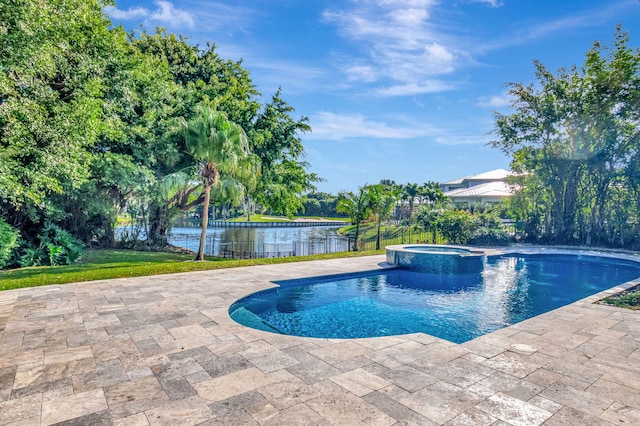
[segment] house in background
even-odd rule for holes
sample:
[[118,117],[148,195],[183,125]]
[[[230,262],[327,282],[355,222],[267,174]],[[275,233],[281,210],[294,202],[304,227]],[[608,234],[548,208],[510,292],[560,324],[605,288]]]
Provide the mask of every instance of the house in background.
[[460,204],[470,206],[477,203],[490,203],[494,204],[499,203],[512,196],[513,192],[509,185],[505,182],[505,178],[513,173],[504,169],[497,169],[487,172],[461,178],[441,183],[440,186],[445,196],[452,200],[456,204]]

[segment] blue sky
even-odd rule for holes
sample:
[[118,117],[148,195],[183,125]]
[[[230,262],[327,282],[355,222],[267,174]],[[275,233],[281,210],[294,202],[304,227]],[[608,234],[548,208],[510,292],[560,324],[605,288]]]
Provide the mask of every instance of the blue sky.
[[551,70],[583,64],[585,54],[596,40],[610,45],[617,23],[630,33],[632,47],[640,44],[640,2],[636,0],[304,0],[219,1],[205,0],[141,1],[121,0],[107,10],[113,21],[133,29],[142,25],[152,31],[157,25],[190,37],[194,44],[214,43],[220,57],[241,60],[266,100],[281,86],[284,98],[296,109],[293,117],[307,116],[313,131],[302,136],[311,170],[327,180],[318,184],[319,190],[335,193],[389,178],[399,183],[441,181],[509,166],[509,158],[485,144],[492,139],[493,111],[509,112],[506,82],[534,82],[533,59],[541,60]]

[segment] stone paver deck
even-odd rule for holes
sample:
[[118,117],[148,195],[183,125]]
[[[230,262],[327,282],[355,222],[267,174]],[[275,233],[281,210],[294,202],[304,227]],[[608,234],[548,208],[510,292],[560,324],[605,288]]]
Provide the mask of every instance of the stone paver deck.
[[581,425],[640,424],[640,312],[592,304],[601,294],[459,345],[421,334],[365,339],[332,340],[282,336],[250,329],[234,323],[226,313],[231,303],[244,295],[272,286],[272,280],[376,269],[384,257],[370,257],[274,265],[52,286],[0,292],[0,424],[30,425],[215,425],[219,424],[266,425],[309,424],[328,425],[439,425]]

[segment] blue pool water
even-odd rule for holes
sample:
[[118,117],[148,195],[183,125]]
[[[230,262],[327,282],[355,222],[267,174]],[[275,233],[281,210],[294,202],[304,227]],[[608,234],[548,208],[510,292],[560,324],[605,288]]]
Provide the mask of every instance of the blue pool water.
[[463,342],[565,305],[640,276],[640,265],[634,262],[611,258],[577,255],[504,255],[487,258],[482,273],[450,275],[429,274],[399,269],[330,277],[278,282],[279,287],[255,293],[234,303],[229,310],[232,318],[239,323],[262,330],[291,335],[328,338],[355,338],[394,335],[422,332],[457,343]]

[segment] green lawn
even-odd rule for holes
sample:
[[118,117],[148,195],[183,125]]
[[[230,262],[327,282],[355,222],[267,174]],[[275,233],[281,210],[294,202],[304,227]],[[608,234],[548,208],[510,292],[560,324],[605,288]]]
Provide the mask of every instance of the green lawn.
[[12,289],[45,285],[128,277],[132,277],[237,267],[264,264],[274,264],[314,260],[340,258],[379,254],[384,251],[334,253],[332,254],[294,257],[238,260],[215,258],[208,258],[203,262],[193,262],[193,256],[173,253],[123,250],[85,250],[81,261],[73,265],[49,267],[30,267],[4,271],[0,271],[0,291]]

